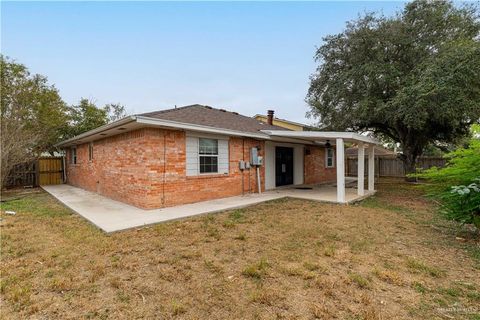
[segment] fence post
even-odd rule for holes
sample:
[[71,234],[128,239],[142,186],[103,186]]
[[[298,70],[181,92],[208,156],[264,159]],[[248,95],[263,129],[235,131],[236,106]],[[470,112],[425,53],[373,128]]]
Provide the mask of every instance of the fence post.
[[63,174],[62,181],[64,183],[66,183],[66,157],[64,156],[62,156],[62,176]]
[[37,159],[34,161],[35,171],[35,181],[34,186],[37,187],[40,185],[40,172],[39,163],[39,159]]

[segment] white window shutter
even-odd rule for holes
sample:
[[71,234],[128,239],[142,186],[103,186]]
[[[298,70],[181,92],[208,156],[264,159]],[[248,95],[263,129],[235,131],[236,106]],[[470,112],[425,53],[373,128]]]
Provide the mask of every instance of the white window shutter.
[[199,174],[199,155],[198,153],[199,147],[198,145],[199,141],[198,137],[193,137],[187,136],[186,139],[186,175],[189,176],[194,176]]
[[218,140],[218,173],[224,174],[228,174],[229,172],[229,145],[228,140]]

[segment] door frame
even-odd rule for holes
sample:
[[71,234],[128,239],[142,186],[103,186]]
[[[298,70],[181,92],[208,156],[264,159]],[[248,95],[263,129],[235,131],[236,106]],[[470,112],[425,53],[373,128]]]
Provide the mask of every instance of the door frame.
[[[293,147],[289,146],[275,146],[275,187],[279,187],[293,185],[295,180],[295,150]],[[287,167],[284,175],[290,175],[291,173],[291,178],[287,180],[291,180],[291,183],[284,183],[279,185],[277,173],[278,168],[279,170],[279,165],[277,162],[277,153],[281,150],[279,149],[288,150],[288,153],[291,153],[291,167],[289,171]],[[288,166],[288,164],[285,165]]]
[[304,174],[305,158],[304,154],[306,145],[301,143],[295,143],[276,141],[265,141],[265,156],[264,160],[265,174],[265,182],[264,182],[266,190],[272,190],[276,189],[275,182],[276,179],[275,174],[275,146],[285,147],[289,147],[294,148],[294,164],[293,185],[302,185],[304,182]]

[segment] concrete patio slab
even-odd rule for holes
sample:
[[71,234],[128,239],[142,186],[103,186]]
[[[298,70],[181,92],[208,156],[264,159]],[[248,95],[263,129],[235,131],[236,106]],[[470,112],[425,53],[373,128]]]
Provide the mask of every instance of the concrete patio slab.
[[[336,202],[336,188],[331,186],[315,186],[310,189],[284,188],[257,194],[250,194],[200,202],[172,207],[150,210],[141,209],[100,195],[92,192],[65,184],[41,186],[41,187],[71,209],[107,233],[129,229],[192,216],[229,210],[248,206],[285,197],[291,197],[319,201]],[[363,198],[356,195],[356,190],[346,188],[346,198],[347,202],[355,201]]]
[[74,211],[88,220],[101,229],[106,232],[113,232],[181,218],[210,213],[243,207],[262,202],[277,199],[283,197],[283,195],[270,193],[256,194],[252,194],[244,196],[238,196],[195,203],[191,204],[152,210],[144,210],[100,195],[96,193],[91,192],[65,184],[55,185],[42,186],[42,188]]

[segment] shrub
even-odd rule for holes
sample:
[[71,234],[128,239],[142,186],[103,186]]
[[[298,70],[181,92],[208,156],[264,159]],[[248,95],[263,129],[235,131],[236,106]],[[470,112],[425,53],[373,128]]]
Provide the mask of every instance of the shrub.
[[473,126],[472,132],[473,136],[467,147],[461,148],[448,154],[447,156],[448,160],[447,166],[439,169],[434,167],[415,175],[426,179],[433,183],[427,187],[428,193],[432,196],[440,201],[440,210],[448,219],[463,223],[473,224],[480,230],[480,139],[478,138],[480,134],[480,126]]
[[475,225],[480,230],[480,178],[476,178],[475,181],[468,185],[464,185],[452,186],[450,192],[441,194],[440,197],[442,204],[442,211],[448,219],[457,221],[463,223],[470,223]]

